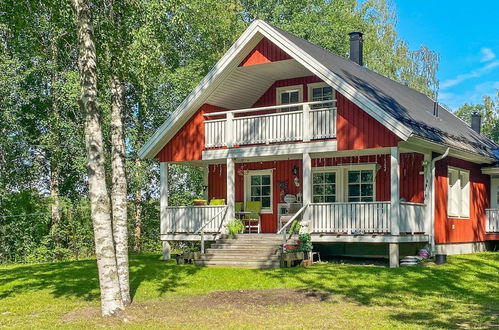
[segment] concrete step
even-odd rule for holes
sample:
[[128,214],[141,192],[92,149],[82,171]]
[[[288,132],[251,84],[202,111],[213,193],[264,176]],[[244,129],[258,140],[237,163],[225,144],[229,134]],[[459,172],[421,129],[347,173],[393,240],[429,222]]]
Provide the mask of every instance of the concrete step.
[[262,244],[240,243],[215,243],[210,246],[210,248],[217,249],[234,249],[232,248],[241,249],[247,249],[251,250],[256,249],[270,249],[279,248],[282,246],[279,244]]
[[201,256],[201,258],[196,260],[213,261],[245,261],[243,262],[252,261],[257,261],[276,260],[280,260],[280,257],[277,255],[269,255],[257,256],[255,255],[251,256],[237,255],[231,255],[209,254],[205,254]]
[[257,261],[219,261],[195,260],[195,264],[200,266],[215,267],[224,267],[247,268],[279,268],[281,263],[277,260]]
[[280,247],[275,247],[277,248],[267,249],[260,249],[262,248],[256,249],[237,248],[225,249],[214,249],[210,248],[205,250],[205,253],[227,254],[237,254],[250,256],[253,255],[269,255],[277,253],[280,251]]

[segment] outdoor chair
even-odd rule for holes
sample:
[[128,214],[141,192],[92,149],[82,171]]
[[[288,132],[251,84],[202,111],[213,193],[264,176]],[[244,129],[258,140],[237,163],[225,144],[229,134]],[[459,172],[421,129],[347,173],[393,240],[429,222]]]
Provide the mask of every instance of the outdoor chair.
[[259,234],[261,230],[261,221],[260,214],[262,207],[261,201],[250,201],[246,202],[246,206],[245,211],[250,213],[243,217],[243,222],[245,226],[245,232],[252,233],[254,229]]

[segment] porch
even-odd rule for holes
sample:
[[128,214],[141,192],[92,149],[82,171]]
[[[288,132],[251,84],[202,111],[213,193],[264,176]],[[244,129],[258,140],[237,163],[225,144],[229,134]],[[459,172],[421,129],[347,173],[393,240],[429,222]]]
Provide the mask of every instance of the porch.
[[490,208],[486,210],[485,235],[485,239],[489,241],[495,241],[499,240],[499,208]]

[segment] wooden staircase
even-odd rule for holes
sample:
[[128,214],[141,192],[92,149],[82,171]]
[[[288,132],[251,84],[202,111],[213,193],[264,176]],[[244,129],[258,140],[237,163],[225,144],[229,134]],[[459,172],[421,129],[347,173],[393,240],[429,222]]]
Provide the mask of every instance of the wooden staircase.
[[214,267],[260,268],[279,268],[281,255],[282,235],[270,234],[240,234],[234,239],[224,237],[218,240],[202,254],[200,259],[193,260],[196,265]]

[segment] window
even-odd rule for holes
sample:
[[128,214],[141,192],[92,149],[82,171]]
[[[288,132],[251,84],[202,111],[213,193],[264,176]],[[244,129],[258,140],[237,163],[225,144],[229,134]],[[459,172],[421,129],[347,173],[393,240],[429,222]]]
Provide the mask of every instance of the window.
[[336,172],[321,172],[317,173],[313,173],[313,203],[321,203],[325,202],[327,203],[332,202],[336,202]]
[[[278,105],[290,104],[297,103],[301,103],[303,99],[302,96],[303,89],[302,85],[297,85],[295,86],[280,87],[276,89],[277,93],[277,101]],[[300,110],[300,107],[291,107],[287,108],[281,108],[280,111],[295,111]]]
[[448,170],[448,215],[451,217],[460,217],[469,218],[470,214],[470,209],[469,204],[470,196],[469,171],[457,168],[449,167]]
[[372,170],[350,170],[347,175],[348,185],[348,202],[367,202],[374,201],[374,175]]
[[[335,94],[333,88],[325,83],[321,82],[317,83],[308,84],[308,98],[310,102],[317,101],[326,101],[331,100],[331,101],[335,100]],[[317,109],[329,107],[334,107],[334,102],[328,103],[330,102],[322,104],[316,104],[311,106],[312,109]]]
[[272,213],[272,170],[266,170],[264,171],[251,171],[246,180],[246,201],[262,201],[262,213]]

